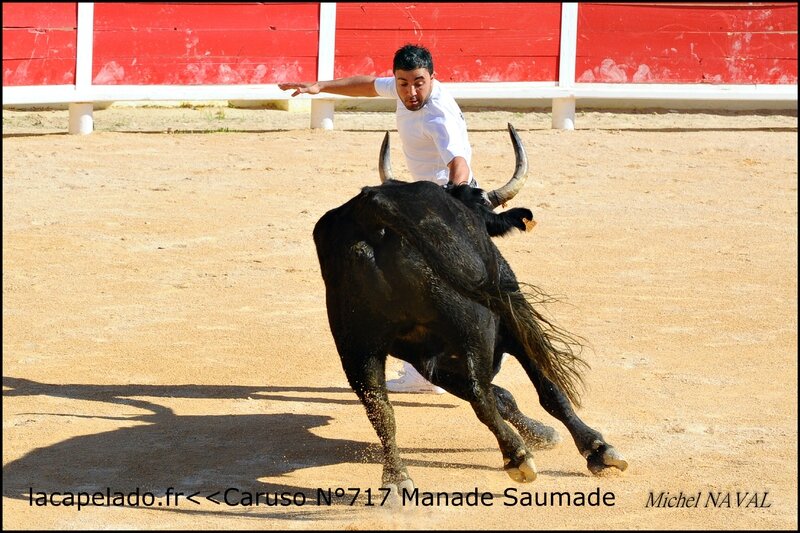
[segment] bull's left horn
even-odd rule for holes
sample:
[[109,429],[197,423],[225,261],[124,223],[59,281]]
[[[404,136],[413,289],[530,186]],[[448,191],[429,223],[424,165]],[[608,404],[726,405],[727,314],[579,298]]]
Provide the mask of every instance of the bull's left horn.
[[390,136],[388,131],[387,131],[381,146],[379,158],[379,175],[382,184],[387,180],[393,180],[394,178],[392,172],[390,158]]
[[497,207],[504,204],[513,198],[522,189],[527,177],[527,157],[521,141],[515,129],[511,123],[508,123],[508,128],[515,154],[516,165],[514,174],[507,184],[495,190],[488,193],[488,197],[493,207]]

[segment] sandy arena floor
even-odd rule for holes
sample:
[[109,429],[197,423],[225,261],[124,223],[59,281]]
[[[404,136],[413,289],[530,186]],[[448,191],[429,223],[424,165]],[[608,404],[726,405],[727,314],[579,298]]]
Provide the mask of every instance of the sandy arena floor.
[[[557,449],[535,453],[540,476],[533,484],[518,486],[504,473],[496,441],[466,403],[448,395],[392,395],[398,422],[398,442],[417,486],[423,491],[492,493],[494,505],[387,508],[365,506],[368,488],[379,501],[380,472],[378,440],[343,374],[327,323],[322,282],[310,231],[320,216],[378,180],[376,162],[383,131],[395,125],[391,113],[337,113],[335,132],[311,131],[306,113],[224,108],[111,108],[95,112],[96,132],[88,136],[67,136],[67,111],[3,113],[3,527],[55,529],[605,529],[797,529],[797,228],[797,114],[579,113],[576,132],[552,131],[549,113],[467,112],[477,175],[487,189],[506,181],[514,168],[505,123],[517,125],[531,160],[529,183],[512,205],[532,207],[539,223],[533,232],[496,241],[519,277],[560,298],[546,310],[560,325],[590,341],[588,384],[580,416],[626,456],[631,466],[624,474],[593,478],[563,427],[545,413],[517,361],[508,360],[496,381],[513,392],[524,412],[558,428],[565,440]],[[506,506],[509,487],[546,496],[553,492],[613,494],[614,506]],[[153,493],[151,506],[57,506],[66,492],[104,492]],[[298,493],[308,501],[285,506],[215,504],[205,497],[229,489],[229,500],[240,501],[246,492]],[[697,508],[651,508],[647,499],[662,494],[700,498]],[[360,488],[355,506],[342,497],[329,506],[316,504],[317,489]],[[405,171],[395,131],[393,157],[396,175]],[[166,500],[169,487],[199,502]]]

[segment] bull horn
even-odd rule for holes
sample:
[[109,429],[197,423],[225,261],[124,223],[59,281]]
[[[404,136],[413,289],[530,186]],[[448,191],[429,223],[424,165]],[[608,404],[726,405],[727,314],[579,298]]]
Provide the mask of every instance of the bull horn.
[[390,139],[389,132],[387,131],[381,146],[379,158],[379,175],[382,184],[386,181],[394,179],[391,168],[390,155]]
[[488,193],[488,197],[493,207],[497,207],[504,204],[513,198],[522,189],[527,177],[527,157],[521,141],[515,129],[511,123],[508,123],[508,128],[514,150],[516,165],[514,173],[508,183],[501,187]]

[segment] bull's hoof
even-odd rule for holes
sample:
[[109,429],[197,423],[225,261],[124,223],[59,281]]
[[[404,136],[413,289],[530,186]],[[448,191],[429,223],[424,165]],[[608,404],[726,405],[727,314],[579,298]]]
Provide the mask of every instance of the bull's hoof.
[[382,505],[389,507],[402,507],[402,491],[405,490],[409,492],[413,491],[415,487],[413,482],[410,478],[399,482],[400,483],[387,483],[382,486],[382,489],[389,489],[389,491]]
[[528,449],[538,451],[551,449],[558,445],[562,439],[558,432],[554,428],[538,422],[532,421],[528,426],[525,431],[521,431],[520,434]]
[[509,477],[516,482],[523,483],[528,483],[534,481],[537,476],[537,472],[535,464],[532,457],[528,454],[524,454],[517,460],[506,459],[504,468]]
[[601,441],[597,440],[592,443],[592,451],[586,456],[588,469],[595,475],[602,475],[610,472],[610,468],[615,468],[620,471],[624,471],[628,468],[628,463],[620,453],[612,446]]

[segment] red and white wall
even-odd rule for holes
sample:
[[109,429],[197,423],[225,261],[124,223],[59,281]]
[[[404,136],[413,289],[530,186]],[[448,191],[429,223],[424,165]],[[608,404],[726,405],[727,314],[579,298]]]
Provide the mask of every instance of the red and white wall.
[[797,3],[577,3],[45,3],[7,3],[3,3],[3,104],[151,100],[272,99],[289,97],[275,85],[281,81],[322,79],[360,74],[390,75],[393,52],[405,43],[420,43],[432,50],[437,77],[450,86],[457,98],[552,98],[556,102],[599,97],[797,100]]

